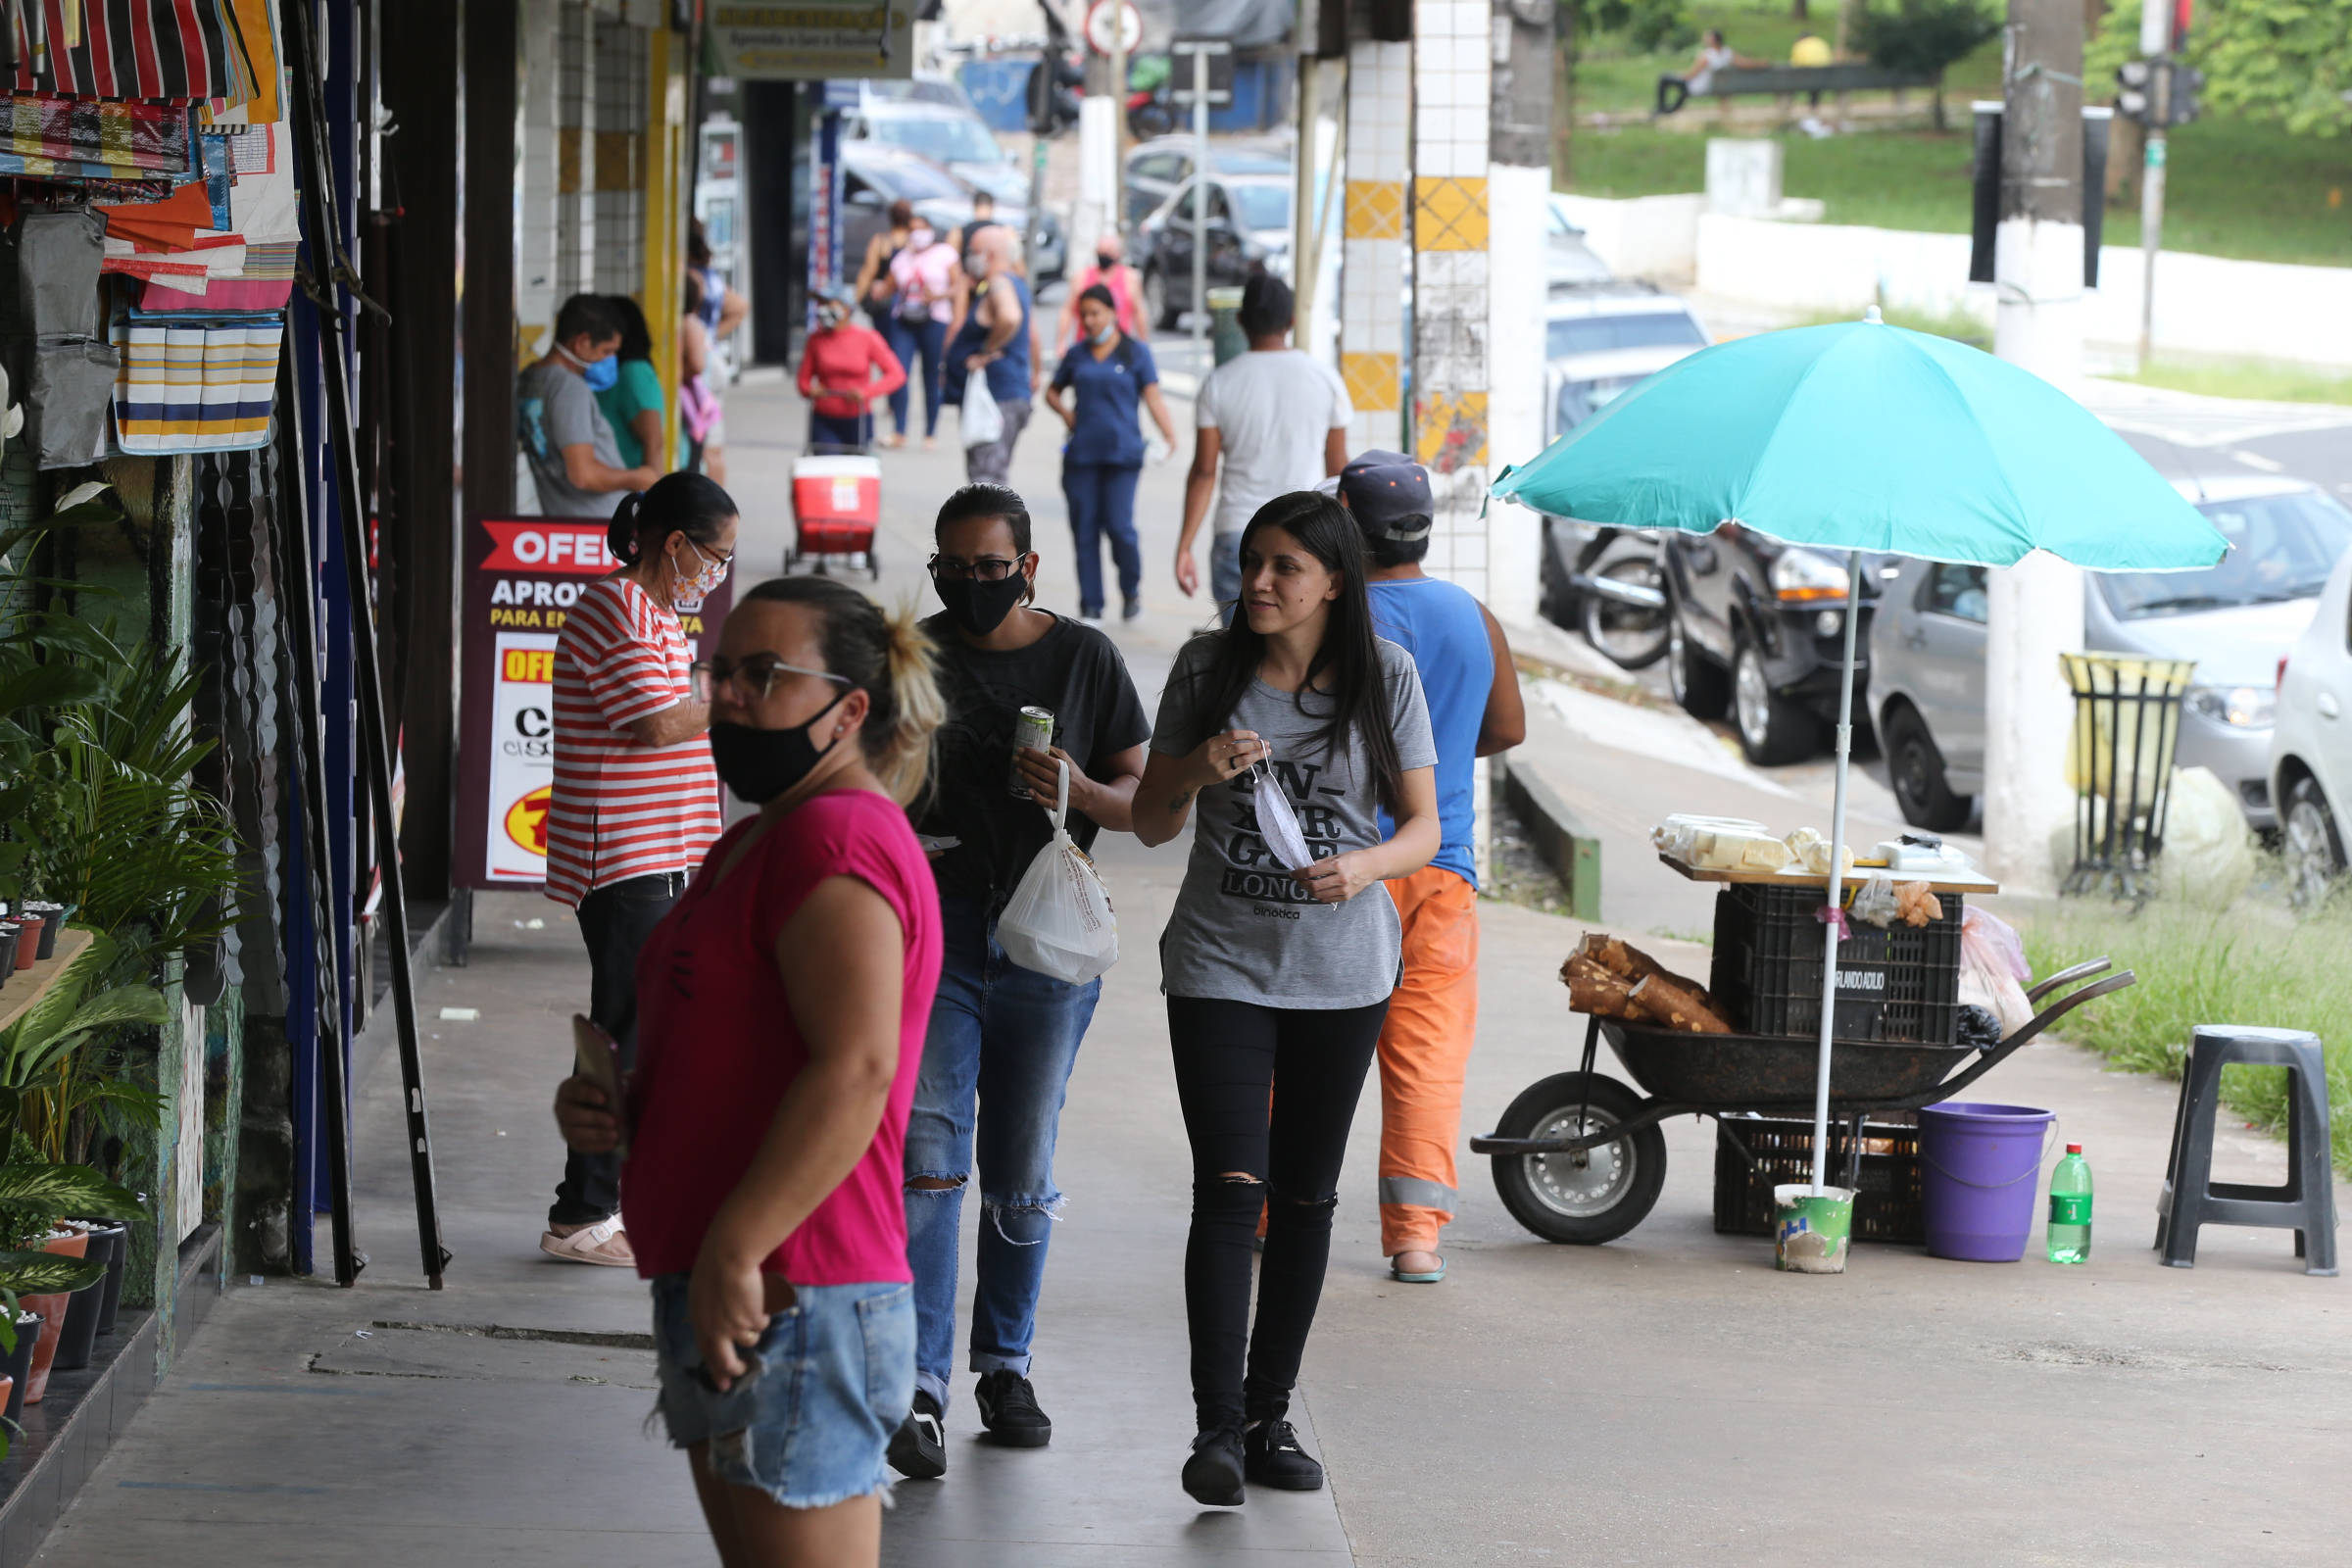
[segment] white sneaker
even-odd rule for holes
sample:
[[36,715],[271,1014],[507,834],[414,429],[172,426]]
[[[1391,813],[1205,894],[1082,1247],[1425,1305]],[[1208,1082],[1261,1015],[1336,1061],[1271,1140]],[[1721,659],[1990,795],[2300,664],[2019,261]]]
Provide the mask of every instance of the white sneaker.
[[1104,628],[1105,621],[1103,616],[1100,614],[1093,614],[1080,616],[1082,624],[1097,629]]
[[566,1261],[605,1266],[634,1268],[635,1258],[618,1214],[598,1222],[560,1229],[551,1228],[541,1237],[540,1250],[549,1255]]

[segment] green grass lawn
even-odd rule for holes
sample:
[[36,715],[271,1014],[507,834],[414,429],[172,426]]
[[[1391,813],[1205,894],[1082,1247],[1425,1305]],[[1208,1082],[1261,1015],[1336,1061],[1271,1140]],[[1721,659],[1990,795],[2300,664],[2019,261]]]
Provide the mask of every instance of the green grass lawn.
[[2267,401],[2352,405],[2352,373],[2330,374],[2319,368],[2255,361],[2241,361],[2205,364],[2174,363],[2158,360],[2139,374],[2118,378],[2200,395]]
[[[2061,1024],[2059,1032],[2128,1068],[2178,1078],[2193,1025],[2242,1023],[2312,1031],[2324,1041],[2332,1105],[2352,1105],[2352,1045],[2342,1026],[2352,1011],[2352,965],[2344,961],[2352,921],[2338,912],[2291,922],[2278,907],[2242,906],[2224,916],[2158,901],[2136,914],[2105,903],[2067,901],[2021,929],[2035,975],[2049,974],[2087,957],[2106,956],[2136,973],[2136,985],[2086,1004]],[[2248,1120],[2275,1130],[2283,1126],[2285,1076],[2281,1068],[2232,1067],[2224,1071],[2224,1101]],[[2352,1175],[2352,1115],[2330,1120],[2336,1167]]]
[[[2207,119],[2177,129],[2170,143],[2165,249],[2227,257],[2326,266],[2352,266],[2352,144],[2291,136],[2271,125]],[[1785,194],[1825,201],[1828,222],[1962,233],[1970,226],[1972,143],[1966,109],[1971,98],[1999,95],[1998,40],[1955,66],[1946,77],[1951,131],[1881,130],[1815,140],[1796,133],[1786,134]],[[1603,132],[1580,125],[1572,142],[1570,186],[1581,193],[1610,198],[1702,190],[1706,133],[1698,128],[1666,129],[1637,124]],[[1578,68],[1578,112],[1646,113],[1659,73],[1685,69],[1690,54],[1642,55],[1606,36],[1591,42]],[[1793,22],[1785,3],[1728,4],[1718,2],[1691,10],[1694,26],[1722,26],[1732,47],[1743,55],[1784,61],[1800,30],[1834,36],[1835,7],[1823,0],[1812,23]],[[2137,201],[2105,214],[2104,240],[2133,247],[2140,241]]]

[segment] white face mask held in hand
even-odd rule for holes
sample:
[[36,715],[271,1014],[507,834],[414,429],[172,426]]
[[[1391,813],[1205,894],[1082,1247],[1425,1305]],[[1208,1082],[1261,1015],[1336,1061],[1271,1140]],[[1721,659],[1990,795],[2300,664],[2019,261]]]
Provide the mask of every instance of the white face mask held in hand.
[[1257,776],[1253,786],[1254,808],[1259,831],[1276,858],[1289,870],[1295,872],[1304,870],[1313,863],[1313,858],[1304,840],[1296,815],[1278,779],[1265,760],[1252,768]]

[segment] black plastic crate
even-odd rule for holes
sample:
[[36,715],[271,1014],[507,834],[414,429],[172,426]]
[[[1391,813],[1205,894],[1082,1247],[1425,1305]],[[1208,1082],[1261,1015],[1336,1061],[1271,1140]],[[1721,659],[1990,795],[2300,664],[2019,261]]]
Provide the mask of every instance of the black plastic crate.
[[[1774,1228],[1774,1186],[1810,1182],[1813,1130],[1811,1121],[1736,1114],[1719,1119],[1715,1166],[1714,1230],[1724,1234],[1770,1236]],[[1918,1129],[1914,1112],[1887,1112],[1865,1120],[1851,1234],[1855,1240],[1902,1244],[1924,1243]],[[1841,1186],[1851,1140],[1851,1123],[1831,1124],[1828,1180]],[[1742,1157],[1734,1137],[1755,1162]]]
[[[1820,888],[1732,883],[1718,894],[1709,988],[1739,1030],[1755,1035],[1811,1036],[1819,1032],[1826,926],[1815,916],[1826,896]],[[1962,899],[1949,893],[1937,895],[1944,914],[1922,928],[1898,923],[1883,930],[1849,920],[1850,936],[1840,943],[1834,1036],[1847,1041],[1955,1044]]]

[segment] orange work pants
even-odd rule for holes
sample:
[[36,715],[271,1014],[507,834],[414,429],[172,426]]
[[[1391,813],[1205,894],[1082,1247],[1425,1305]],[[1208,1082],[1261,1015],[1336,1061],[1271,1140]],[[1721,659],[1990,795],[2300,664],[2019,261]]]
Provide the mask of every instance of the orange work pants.
[[1407,877],[1385,884],[1398,910],[1402,929],[1401,976],[1377,1046],[1382,1104],[1379,1190],[1383,1255],[1437,1247],[1441,1228],[1454,1217],[1457,1177],[1455,1155],[1465,1076],[1476,1026],[1478,929],[1475,887],[1454,871],[1427,866]]

